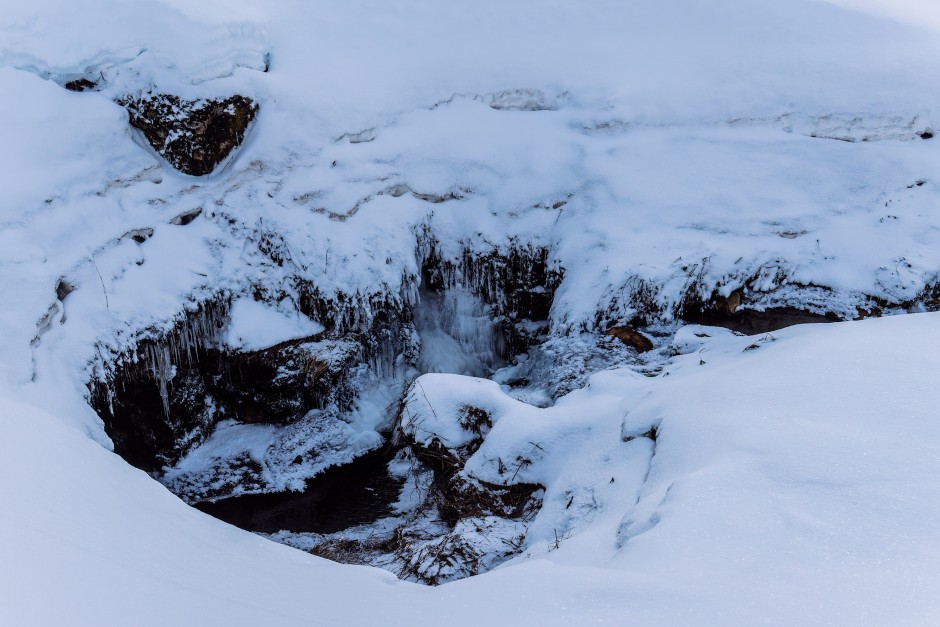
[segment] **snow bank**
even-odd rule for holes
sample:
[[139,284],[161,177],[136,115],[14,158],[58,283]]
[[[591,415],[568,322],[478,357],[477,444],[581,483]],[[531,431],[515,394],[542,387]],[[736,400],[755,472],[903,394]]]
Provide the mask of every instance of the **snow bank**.
[[[62,420],[4,395],[1,498],[17,507],[3,507],[3,620],[16,624],[81,623],[98,624],[190,622],[239,624],[308,622],[438,624],[442,615],[454,624],[509,623],[532,619],[548,624],[622,623],[673,624],[693,617],[697,623],[929,623],[940,609],[936,598],[940,492],[933,374],[937,368],[939,315],[928,314],[853,323],[803,327],[780,332],[753,350],[753,338],[718,337],[694,355],[679,357],[661,376],[637,383],[629,373],[606,373],[558,407],[571,421],[544,420],[544,429],[568,433],[557,444],[569,452],[550,483],[546,503],[524,556],[488,574],[433,589],[394,583],[391,576],[369,569],[331,564],[234,529],[186,507],[162,487],[64,424]],[[634,432],[658,423],[655,450],[647,437],[623,442],[619,430],[624,419]],[[498,422],[486,444],[504,448],[513,434],[496,435],[512,419],[508,414]],[[568,530],[559,525],[574,507],[595,509],[593,516],[572,516]],[[55,589],[55,603],[39,602],[35,591]],[[481,397],[472,382],[463,388],[468,400]],[[455,611],[455,605],[473,604],[473,612]]]

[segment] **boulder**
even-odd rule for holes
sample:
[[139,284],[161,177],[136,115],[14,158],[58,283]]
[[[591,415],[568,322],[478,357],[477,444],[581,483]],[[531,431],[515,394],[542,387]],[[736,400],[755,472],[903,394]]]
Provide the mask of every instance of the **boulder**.
[[654,348],[652,341],[647,337],[632,327],[628,326],[618,326],[607,329],[606,334],[615,337],[628,346],[632,347],[641,353],[646,352]]
[[130,125],[141,130],[151,146],[179,171],[196,176],[208,174],[243,142],[246,131],[258,112],[258,105],[248,98],[240,95],[234,95],[223,100],[206,99],[194,100],[184,100],[174,95],[147,93],[120,99],[119,103],[128,110]]

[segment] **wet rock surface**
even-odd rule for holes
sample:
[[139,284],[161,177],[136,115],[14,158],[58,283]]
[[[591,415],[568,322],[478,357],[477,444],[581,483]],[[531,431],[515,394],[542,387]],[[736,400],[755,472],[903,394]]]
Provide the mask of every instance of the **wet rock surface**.
[[800,324],[837,322],[841,319],[833,313],[821,314],[788,307],[775,307],[761,311],[746,309],[738,310],[730,314],[720,311],[708,311],[686,317],[687,322],[711,326],[717,326],[748,335],[754,335],[765,333]]
[[259,106],[249,98],[239,95],[234,95],[225,99],[185,100],[171,94],[148,93],[119,99],[119,103],[127,109],[131,125],[141,130],[151,146],[175,168],[183,173],[198,176],[210,173],[243,142],[246,131],[258,112]]

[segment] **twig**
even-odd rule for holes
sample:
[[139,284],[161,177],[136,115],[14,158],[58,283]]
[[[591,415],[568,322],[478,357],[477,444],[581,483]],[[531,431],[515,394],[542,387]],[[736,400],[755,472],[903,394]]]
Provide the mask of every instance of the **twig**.
[[420,387],[423,395],[432,413],[437,421],[440,420],[435,411],[420,381],[416,380],[415,384]]
[[110,310],[109,304],[109,300],[103,279],[103,278],[97,265],[96,261],[92,255],[90,258],[92,262],[100,281],[105,299],[106,303],[106,308]]

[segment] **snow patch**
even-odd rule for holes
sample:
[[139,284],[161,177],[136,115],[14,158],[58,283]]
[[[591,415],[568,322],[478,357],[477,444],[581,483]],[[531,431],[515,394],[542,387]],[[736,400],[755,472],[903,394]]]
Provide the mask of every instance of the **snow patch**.
[[224,343],[228,348],[246,351],[253,351],[265,349],[287,341],[314,336],[323,332],[326,328],[317,322],[311,320],[296,310],[289,312],[279,307],[249,298],[238,298],[232,303],[230,316],[231,320],[225,332]]

